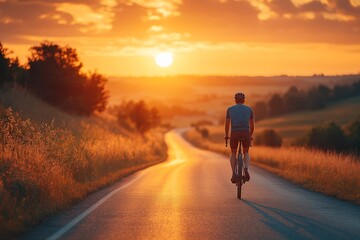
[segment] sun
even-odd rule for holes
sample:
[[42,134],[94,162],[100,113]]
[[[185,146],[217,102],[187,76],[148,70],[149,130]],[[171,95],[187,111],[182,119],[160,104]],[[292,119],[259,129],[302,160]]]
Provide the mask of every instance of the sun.
[[168,67],[172,64],[173,60],[173,54],[169,52],[161,52],[155,56],[155,60],[157,65],[164,68]]

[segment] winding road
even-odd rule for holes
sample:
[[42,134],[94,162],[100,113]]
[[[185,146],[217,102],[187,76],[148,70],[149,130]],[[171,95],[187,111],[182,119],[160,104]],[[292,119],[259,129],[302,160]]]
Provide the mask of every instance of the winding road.
[[181,129],[169,132],[166,136],[166,141],[169,147],[169,159],[165,162],[143,170],[111,186],[90,195],[87,199],[68,210],[49,219],[20,238],[23,239],[211,239],[360,239],[360,206],[315,193],[288,182],[275,175],[254,166],[250,167],[251,181],[243,187],[243,200],[237,200],[235,187],[230,181],[230,167],[227,157],[195,148],[181,137]]

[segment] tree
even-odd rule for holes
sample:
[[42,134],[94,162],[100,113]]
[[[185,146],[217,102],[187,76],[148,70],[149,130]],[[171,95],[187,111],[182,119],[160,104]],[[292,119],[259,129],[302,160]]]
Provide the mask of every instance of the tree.
[[273,147],[281,147],[282,143],[282,139],[280,135],[276,133],[273,129],[266,129],[255,138],[255,144],[258,145],[263,145]]
[[352,91],[352,95],[356,96],[359,95],[360,95],[360,81],[356,81],[358,82],[354,82],[351,86]]
[[284,103],[282,97],[278,94],[274,94],[270,100],[269,103],[269,115],[272,116],[278,115],[284,112]]
[[287,112],[301,110],[305,108],[306,104],[306,95],[301,91],[299,91],[297,87],[293,86],[289,88],[289,89],[284,95],[284,110],[289,111]]
[[316,89],[319,94],[324,97],[324,98],[327,102],[331,97],[332,90],[328,87],[322,84],[318,86],[317,89]]
[[151,129],[156,127],[160,124],[161,120],[159,116],[158,111],[155,107],[149,108],[144,101],[135,102],[131,101],[127,102],[123,102],[118,108],[117,113],[118,122],[121,126],[126,128],[130,130],[133,128],[140,132],[142,134],[144,134]]
[[357,151],[358,154],[360,154],[360,120],[358,119],[357,119],[348,126],[347,130],[350,143],[351,147],[353,150]]
[[96,112],[100,112],[104,110],[108,99],[108,93],[105,89],[106,78],[96,73],[87,75],[80,72],[83,66],[78,57],[76,50],[67,46],[63,47],[50,42],[43,42],[38,46],[31,47],[31,55],[28,60],[29,70],[29,75],[27,85],[34,93],[44,100],[66,111],[82,115],[90,115]]
[[268,115],[268,108],[267,104],[263,101],[259,101],[261,102],[256,102],[253,108],[255,117],[256,117],[256,120],[260,120],[266,118]]
[[335,85],[335,88],[334,86],[333,91],[332,100],[336,100],[335,101],[347,98],[351,96],[351,90],[350,86],[346,85]]
[[20,66],[18,58],[12,58],[9,56],[13,53],[8,49],[3,47],[2,43],[0,41],[0,86],[6,83],[10,84],[14,84],[15,82],[19,82],[20,84],[21,78],[24,74],[25,70]]
[[77,112],[83,115],[88,115],[88,113],[101,112],[105,110],[108,98],[109,98],[108,92],[104,91],[107,80],[101,75],[96,73],[91,73],[87,76],[86,81],[83,87],[83,91],[80,92],[78,102],[80,106],[76,109],[73,109]]
[[315,89],[313,89],[308,92],[308,99],[307,108],[311,110],[317,110],[322,109],[326,107],[326,97],[320,93]]

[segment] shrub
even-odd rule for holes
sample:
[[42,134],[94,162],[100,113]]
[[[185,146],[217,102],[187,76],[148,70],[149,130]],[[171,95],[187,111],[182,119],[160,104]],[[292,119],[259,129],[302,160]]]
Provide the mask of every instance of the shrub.
[[273,129],[266,129],[268,130],[264,130],[261,134],[256,136],[255,140],[255,144],[257,145],[261,145],[273,147],[281,147],[282,143],[282,139],[280,135],[276,133]]
[[209,130],[206,128],[201,128],[199,129],[198,127],[197,131],[198,130],[203,138],[208,138],[209,136]]
[[305,145],[309,147],[314,148],[325,150],[331,150],[342,151],[348,149],[348,141],[343,131],[340,126],[333,122],[318,126],[312,128],[309,132],[305,138]]

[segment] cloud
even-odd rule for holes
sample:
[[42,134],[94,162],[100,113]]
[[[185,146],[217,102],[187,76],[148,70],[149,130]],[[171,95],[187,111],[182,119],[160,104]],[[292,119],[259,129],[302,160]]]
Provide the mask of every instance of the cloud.
[[[103,6],[95,10],[89,6],[84,4],[62,3],[56,5],[56,13],[49,17],[59,16],[57,20],[59,24],[63,23],[64,24],[68,23],[71,25],[81,25],[80,31],[85,33],[90,32],[100,33],[104,31],[108,31],[112,29],[112,22],[115,15],[112,10],[112,7],[117,6],[112,3],[114,2],[108,0],[107,2],[101,1]],[[70,22],[63,18],[62,19],[61,15],[57,13],[66,13],[72,16],[72,20]]]
[[159,20],[163,18],[181,15],[178,11],[178,6],[182,4],[182,0],[124,0],[125,4],[131,5],[133,4],[146,8],[148,11],[148,20]]
[[42,0],[27,0],[7,1],[1,0],[0,5],[0,40],[7,42],[31,42],[36,40],[23,36],[37,36],[41,40],[58,38],[78,40],[100,37],[104,43],[110,39],[127,39],[118,46],[122,48],[129,39],[135,39],[150,48],[174,46],[183,47],[185,42],[211,42],[215,44],[233,42],[292,43],[313,42],[346,43],[360,43],[360,11],[359,0],[222,0],[72,0],[54,0],[50,1]]

